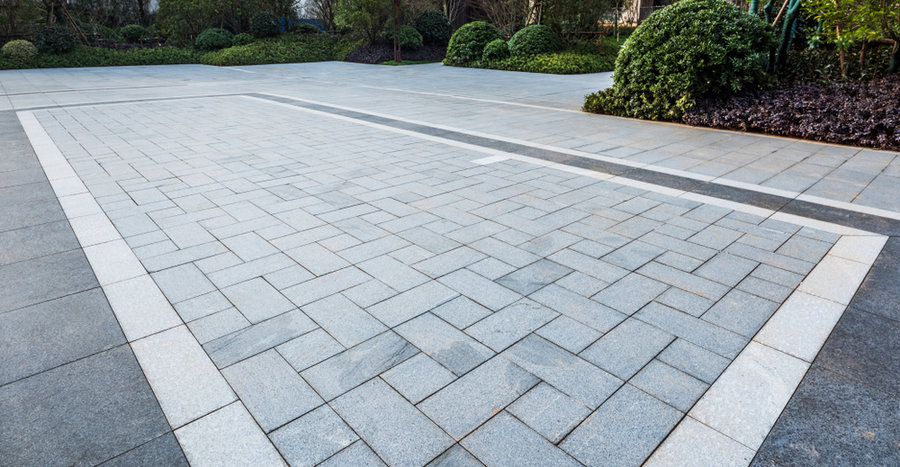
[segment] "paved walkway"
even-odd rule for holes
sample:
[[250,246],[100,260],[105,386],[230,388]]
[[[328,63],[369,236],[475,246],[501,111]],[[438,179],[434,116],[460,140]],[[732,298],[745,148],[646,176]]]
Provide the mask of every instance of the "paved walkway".
[[[21,463],[98,463],[125,453],[123,462],[288,464],[618,464],[817,462],[867,458],[886,465],[897,459],[897,370],[889,351],[896,322],[897,250],[897,154],[581,114],[580,97],[609,81],[609,75],[558,77],[429,66],[381,67],[325,63],[221,69],[197,66],[1,72],[10,158],[3,160],[4,210],[29,220],[2,226],[4,296],[0,325],[8,351],[0,361],[0,424],[16,436],[2,436],[0,450]],[[58,436],[68,415],[82,437]],[[84,310],[84,322],[58,316],[70,309]],[[78,345],[55,345],[61,334]],[[109,411],[92,410],[98,397]]]

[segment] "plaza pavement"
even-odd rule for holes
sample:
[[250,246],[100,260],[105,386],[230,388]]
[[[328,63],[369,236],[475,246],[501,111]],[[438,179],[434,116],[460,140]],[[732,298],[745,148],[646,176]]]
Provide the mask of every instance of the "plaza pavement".
[[609,75],[555,76],[425,66],[391,67],[319,63],[231,68],[185,66],[0,72],[0,182],[0,347],[0,454],[13,465],[61,464],[330,465],[618,465],[836,463],[864,459],[883,465],[898,461],[898,240],[900,159],[893,153],[578,113],[582,96],[609,83]]

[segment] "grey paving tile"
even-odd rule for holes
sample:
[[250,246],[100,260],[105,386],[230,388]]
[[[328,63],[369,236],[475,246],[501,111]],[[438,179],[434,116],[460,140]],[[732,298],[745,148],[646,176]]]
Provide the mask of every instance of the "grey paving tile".
[[654,299],[660,294],[670,287],[666,284],[635,273],[632,273],[611,285],[592,297],[595,301],[628,315],[632,314]]
[[416,404],[439,389],[455,380],[455,375],[423,353],[421,353],[382,374],[382,378],[396,390],[414,404]]
[[508,411],[554,444],[558,443],[572,430],[591,414],[591,409],[557,390],[548,384],[542,383],[532,389],[507,408]]
[[475,338],[497,352],[501,351],[558,316],[556,312],[546,307],[528,299],[522,299],[496,312],[467,328],[466,333]]
[[357,264],[358,267],[373,277],[394,289],[401,292],[409,289],[428,281],[428,277],[418,272],[412,268],[388,256],[380,256]]
[[464,296],[459,296],[433,309],[432,312],[457,328],[462,329],[480,320],[492,312],[488,309],[474,302],[470,299]]
[[628,271],[618,266],[588,256],[574,251],[570,249],[564,249],[550,256],[549,259],[563,265],[611,284],[628,274]]
[[737,289],[775,302],[783,302],[793,292],[793,288],[784,287],[780,285],[751,276],[744,279],[737,287]]
[[346,349],[329,335],[323,329],[319,328],[295,338],[276,347],[276,349],[292,366],[295,370],[299,372],[340,352]]
[[701,319],[750,338],[754,335],[777,309],[778,304],[738,290],[732,290],[703,315]]
[[626,384],[593,414],[587,421],[577,428],[560,444],[561,448],[583,463],[589,465],[641,465],[681,418],[682,413],[630,385]]
[[794,235],[778,248],[775,252],[779,254],[796,258],[806,261],[811,261],[816,262],[822,258],[832,246],[833,242],[828,242],[798,235]]
[[671,288],[655,299],[657,302],[668,306],[689,314],[696,317],[700,317],[705,312],[714,304],[714,301],[705,298],[694,293],[689,292],[676,288]]
[[0,231],[4,231],[57,221],[63,221],[67,218],[56,199],[46,199],[23,205],[3,204],[0,208]]
[[427,259],[412,266],[431,277],[436,278],[457,270],[464,267],[486,258],[484,254],[470,248],[463,246]]
[[801,260],[781,255],[740,243],[736,243],[729,246],[726,251],[732,254],[772,266],[776,268],[783,269],[798,274],[805,275],[814,267],[815,263]]
[[221,371],[251,414],[264,431],[268,432],[302,415],[323,403],[322,399],[312,389],[276,351],[270,350],[226,368]]
[[373,379],[335,400],[331,405],[382,459],[392,465],[404,464],[421,465],[432,459],[453,444],[453,440],[436,425],[412,405],[380,379]]
[[657,357],[661,361],[681,370],[709,384],[713,383],[729,364],[729,360],[682,339],[677,339]]
[[733,287],[736,285],[754,270],[758,264],[756,262],[725,253],[722,253],[712,258],[695,271],[696,275]]
[[459,444],[455,444],[428,464],[427,467],[480,467],[484,465],[461,446]]
[[312,243],[284,252],[302,266],[317,276],[321,276],[348,266],[348,263],[342,258],[316,243]]
[[516,268],[492,257],[488,257],[466,267],[466,269],[475,272],[480,275],[491,280],[496,280],[516,270]]
[[189,466],[180,446],[172,433],[168,433],[152,440],[142,445],[100,464],[105,467],[129,467],[133,466],[148,467],[156,465],[162,465],[182,467],[187,467]]
[[359,438],[329,406],[323,405],[317,409],[273,432],[269,437],[284,457],[292,465],[313,465],[318,463],[350,445]]
[[353,287],[371,280],[370,277],[355,267],[348,267],[290,287],[281,291],[285,296],[298,306],[302,306],[326,297],[333,294]]
[[556,284],[580,295],[587,297],[592,296],[610,284],[577,271],[576,271],[556,281]]
[[518,366],[533,374],[588,407],[596,408],[623,383],[619,379],[548,341],[535,335],[530,335],[507,350],[502,355]]
[[459,246],[459,243],[442,235],[433,232],[425,228],[419,227],[407,230],[399,234],[402,237],[412,243],[419,246],[432,253],[439,254],[449,251]]
[[329,458],[319,465],[324,467],[343,466],[353,466],[366,467],[385,466],[384,462],[362,441],[356,441],[348,447]]
[[718,250],[722,250],[739,238],[743,233],[715,225],[711,225],[688,239],[688,241]]
[[632,271],[640,267],[667,251],[663,248],[636,240],[603,256],[603,260],[610,263]]
[[111,310],[101,290],[97,288],[54,300],[0,314],[0,366],[0,386],[19,379],[96,353],[124,343],[125,339]]
[[539,379],[502,357],[498,356],[490,360],[418,404],[418,408],[448,433],[456,439],[461,439],[519,396],[538,383]]
[[579,353],[603,334],[566,316],[560,316],[555,319],[534,332],[538,335],[573,353]]
[[174,308],[185,322],[189,322],[232,307],[232,304],[218,290],[177,303]]
[[611,329],[625,319],[625,315],[605,306],[555,285],[550,285],[533,294],[529,298],[546,306],[581,323],[589,326],[601,332],[605,332]]
[[454,272],[440,278],[439,281],[446,286],[488,308],[494,310],[498,310],[521,298],[520,295],[498,284],[480,276],[470,271],[463,269]]
[[195,320],[187,324],[192,333],[199,343],[203,344],[252,325],[238,310],[232,307]]
[[655,262],[651,262],[639,269],[637,272],[646,276],[696,294],[711,300],[717,300],[726,294],[729,288],[722,285],[708,280]]
[[253,232],[247,233],[223,239],[222,243],[238,256],[242,261],[250,261],[274,254],[279,251],[268,242],[257,234]]
[[634,316],[643,321],[711,351],[728,358],[734,358],[746,344],[748,339],[740,335],[660,304],[651,303]]
[[336,294],[303,307],[303,311],[342,345],[348,348],[368,339],[386,330],[385,326],[341,294]]
[[176,436],[189,462],[193,465],[207,462],[213,465],[235,464],[240,465],[282,465],[282,458],[266,436],[258,427],[239,400],[214,412],[175,431]]
[[315,324],[299,310],[294,310],[248,327],[241,330],[214,340],[203,345],[204,348],[218,368],[223,368],[229,366],[241,360],[274,347],[307,332],[316,328]]
[[171,430],[136,360],[127,346],[119,346],[10,384],[0,387],[0,421],[0,450],[3,454],[4,462],[13,465],[44,465],[50,462],[62,465],[96,464],[143,444]]
[[460,442],[460,443],[488,466],[517,465],[532,465],[538,463],[546,465],[567,465],[576,466],[580,464],[548,441],[522,423],[503,411],[502,412]]
[[628,382],[629,383],[671,405],[682,412],[687,412],[696,401],[701,397],[709,385],[658,360],[653,360]]
[[470,244],[471,247],[489,256],[493,257],[513,266],[521,268],[538,260],[539,257],[527,251],[520,249],[498,240],[489,237],[474,242]]
[[84,254],[79,249],[11,264],[0,266],[0,312],[12,310],[95,288],[98,283]]
[[80,244],[66,221],[58,221],[45,224],[26,227],[19,229],[0,232],[0,265],[4,265],[79,248]]
[[628,319],[598,340],[592,345],[579,354],[580,356],[621,379],[628,380],[674,339],[672,335],[660,329],[635,319]]
[[367,311],[388,326],[393,327],[432,309],[450,300],[459,295],[457,292],[436,282],[431,281],[397,295],[368,308]]
[[326,401],[333,399],[365,381],[394,367],[418,353],[417,349],[405,340],[393,332],[389,331],[338,354],[301,372],[304,379],[309,382]]
[[457,375],[462,375],[491,357],[494,353],[483,345],[439,318],[430,313],[425,313],[397,327],[395,331],[408,341]]
[[571,269],[548,260],[544,259],[535,262],[523,268],[497,279],[498,283],[506,287],[523,295],[527,295],[538,290],[543,287],[558,280],[572,271]]
[[222,289],[222,292],[235,307],[253,324],[294,309],[294,305],[266,281],[261,278],[257,278]]
[[169,300],[173,304],[205,294],[217,289],[196,266],[192,264],[185,264],[150,274],[163,293]]

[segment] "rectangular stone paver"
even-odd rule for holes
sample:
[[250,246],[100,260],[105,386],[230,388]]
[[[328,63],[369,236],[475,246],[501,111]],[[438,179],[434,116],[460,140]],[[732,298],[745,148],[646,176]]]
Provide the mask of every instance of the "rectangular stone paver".
[[462,441],[462,445],[468,449],[488,466],[511,465],[527,465],[538,461],[542,464],[560,466],[576,466],[580,464],[548,441],[522,423],[506,413],[502,412]]
[[313,465],[324,460],[359,439],[352,429],[327,405],[323,405],[314,410],[271,433],[271,440],[291,465]]
[[439,318],[430,313],[426,313],[397,327],[395,331],[435,360],[459,376],[463,375],[495,354],[491,350]]

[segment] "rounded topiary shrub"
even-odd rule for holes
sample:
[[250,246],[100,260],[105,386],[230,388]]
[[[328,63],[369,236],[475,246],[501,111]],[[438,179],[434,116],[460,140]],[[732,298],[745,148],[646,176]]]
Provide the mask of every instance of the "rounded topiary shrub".
[[5,43],[0,50],[0,55],[5,58],[11,59],[20,62],[28,62],[34,59],[38,54],[38,49],[30,42],[26,40],[15,40]]
[[290,29],[292,33],[299,34],[317,34],[322,32],[319,28],[312,24],[304,22],[296,22]]
[[47,26],[37,31],[34,36],[34,44],[39,51],[60,54],[69,52],[75,48],[76,42],[74,36],[68,28],[57,26]]
[[481,59],[484,49],[489,42],[498,39],[502,39],[501,33],[495,26],[483,21],[474,21],[466,24],[459,28],[452,36],[449,43],[444,63],[450,65],[463,64]]
[[272,37],[281,33],[281,24],[279,18],[273,14],[265,12],[260,12],[252,15],[250,22],[250,31],[255,37],[259,38]]
[[232,46],[233,39],[233,35],[230,31],[220,28],[208,28],[199,34],[195,40],[195,47],[201,50],[208,51],[212,51]]
[[241,33],[234,36],[232,40],[232,46],[239,46],[248,45],[254,42],[254,38],[251,34],[247,33]]
[[452,27],[449,20],[442,11],[435,9],[427,9],[415,20],[415,29],[421,34],[424,44],[429,45],[446,45],[450,38],[452,31]]
[[483,60],[487,61],[504,59],[510,57],[510,51],[507,42],[502,39],[497,39],[487,44],[483,52],[482,59]]
[[120,37],[126,42],[131,43],[137,43],[149,37],[149,31],[145,28],[137,24],[133,24],[122,27],[119,32]]
[[[399,32],[401,49],[414,50],[421,48],[423,44],[423,37],[414,27],[407,25],[401,26]],[[384,32],[383,37],[386,42],[393,44],[394,38],[393,29],[389,29]]]
[[511,38],[508,44],[510,54],[514,56],[521,56],[555,52],[562,49],[562,43],[558,36],[547,26],[543,25],[530,25],[515,33]]
[[760,85],[765,81],[764,57],[775,40],[765,23],[725,0],[683,0],[654,13],[637,28],[620,50],[616,62],[613,87],[587,97],[584,110],[647,119],[677,120],[701,97],[735,92]]

